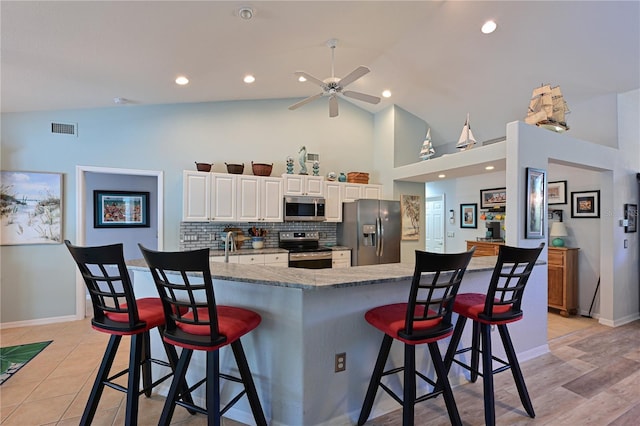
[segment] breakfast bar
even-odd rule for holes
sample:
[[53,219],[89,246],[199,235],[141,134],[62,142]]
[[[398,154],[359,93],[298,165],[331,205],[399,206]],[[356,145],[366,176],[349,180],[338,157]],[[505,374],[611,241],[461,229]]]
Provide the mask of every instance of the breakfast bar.
[[[262,315],[262,323],[242,340],[267,421],[272,425],[353,425],[357,420],[382,338],[382,334],[364,321],[364,314],[370,308],[384,304],[406,301],[413,272],[413,264],[404,263],[363,266],[340,269],[301,269],[262,265],[251,265],[210,262],[217,303],[249,308]],[[547,269],[544,261],[539,261],[534,269],[524,297],[524,318],[511,328],[512,337],[520,362],[548,352],[546,333],[547,289]],[[485,292],[497,257],[473,257],[461,286],[460,292]],[[127,262],[133,278],[136,297],[157,296],[151,274],[142,259]],[[376,417],[399,408],[398,404],[383,392],[378,394],[370,418]],[[244,397],[226,416],[251,425],[252,415]],[[221,370],[236,370],[231,353],[221,352]],[[452,386],[465,382],[463,372],[454,366],[449,374]],[[401,365],[402,349],[394,346],[388,362]],[[346,353],[345,371],[336,372],[336,354]],[[159,338],[152,334],[152,353],[162,354]],[[191,368],[204,365],[204,357],[198,359],[194,356]],[[417,360],[426,360],[425,348],[418,347]],[[470,343],[470,334],[463,336],[463,343]],[[440,351],[446,352],[446,338]],[[159,387],[159,393],[166,393],[167,388]],[[432,371],[427,364],[422,370]],[[228,391],[222,387],[223,398]]]

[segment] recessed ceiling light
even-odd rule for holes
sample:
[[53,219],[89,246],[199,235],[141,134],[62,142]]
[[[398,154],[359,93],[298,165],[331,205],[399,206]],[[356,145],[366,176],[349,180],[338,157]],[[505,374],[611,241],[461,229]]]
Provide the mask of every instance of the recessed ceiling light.
[[486,165],[485,170],[494,170],[495,167],[493,166],[487,166]]
[[255,77],[252,75],[246,75],[243,80],[245,83],[249,84],[254,82],[255,81]]
[[183,76],[178,76],[175,80],[176,84],[181,85],[185,85],[189,83],[189,79],[187,77]]
[[438,178],[442,178],[441,179],[446,177],[446,175],[444,174],[440,174],[439,173]]
[[487,34],[489,34],[495,31],[497,27],[497,25],[494,20],[490,20],[486,22],[485,22],[482,27],[481,29],[482,33]]
[[303,76],[299,76],[298,79],[299,82],[305,82],[308,80]]
[[252,8],[248,7],[243,7],[238,10],[238,16],[245,20],[251,20],[254,14],[254,10]]
[[391,97],[391,91],[387,89],[383,91],[382,94],[383,97],[387,98]]

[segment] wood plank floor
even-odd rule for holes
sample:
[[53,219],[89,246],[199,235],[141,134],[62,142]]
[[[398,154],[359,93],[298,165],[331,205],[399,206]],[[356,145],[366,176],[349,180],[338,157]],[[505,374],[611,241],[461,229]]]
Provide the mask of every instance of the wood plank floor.
[[[614,329],[599,324],[597,320],[580,317],[564,318],[550,312],[548,332],[551,352],[522,364],[523,372],[536,412],[536,419],[529,419],[521,405],[510,372],[504,372],[495,376],[497,425],[554,425],[630,426],[639,424],[640,414],[640,320]],[[0,424],[5,425],[77,425],[106,343],[105,335],[91,330],[89,320],[57,324],[0,330],[1,346],[7,346],[54,339],[52,344],[0,388]],[[454,395],[464,424],[468,426],[484,425],[482,385],[480,381],[454,387]],[[106,389],[93,425],[124,425],[124,400],[121,393]],[[449,425],[443,399],[436,398],[416,405],[416,424]],[[161,396],[140,399],[140,425],[156,425],[164,400]],[[369,420],[368,426],[401,426],[401,411],[397,410],[384,416]],[[191,416],[181,409],[176,411],[173,425],[205,425],[204,415]],[[127,362],[126,352],[115,362],[124,367]],[[224,426],[239,426],[237,422],[225,420]]]

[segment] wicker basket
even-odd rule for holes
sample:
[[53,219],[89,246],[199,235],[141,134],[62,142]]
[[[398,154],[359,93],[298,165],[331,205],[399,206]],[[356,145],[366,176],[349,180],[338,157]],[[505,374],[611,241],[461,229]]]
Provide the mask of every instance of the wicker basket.
[[272,171],[272,168],[273,164],[256,163],[252,162],[252,170],[254,175],[261,176],[270,176]]
[[368,184],[369,179],[369,175],[368,173],[360,172],[349,172],[347,175],[347,182],[351,183]]
[[228,173],[233,174],[243,174],[244,168],[244,163],[240,164],[229,164],[225,163],[227,170]]
[[197,169],[197,171],[210,172],[213,163],[203,163],[195,162]]

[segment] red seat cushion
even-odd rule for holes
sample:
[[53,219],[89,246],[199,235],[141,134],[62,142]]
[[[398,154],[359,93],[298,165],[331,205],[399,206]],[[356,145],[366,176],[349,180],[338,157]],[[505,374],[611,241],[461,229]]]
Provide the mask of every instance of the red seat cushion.
[[[512,322],[519,320],[521,316],[514,319],[490,321],[479,317],[478,315],[484,311],[485,305],[486,295],[477,293],[463,293],[457,295],[454,304],[453,311],[472,320],[488,324],[502,324]],[[493,308],[493,314],[497,315],[505,313],[510,311],[512,305],[495,305]]]
[[[259,314],[253,311],[246,309],[237,307],[217,305],[218,322],[218,326],[220,334],[226,336],[226,341],[222,344],[214,346],[202,346],[197,344],[191,345],[175,341],[169,338],[165,337],[165,341],[171,344],[187,348],[198,350],[214,350],[231,343],[253,330],[260,324],[261,318]],[[195,325],[178,322],[176,326],[184,332],[195,335],[210,335],[210,325]],[[208,322],[209,318],[208,312],[206,308],[198,308],[199,320]],[[193,313],[190,312],[183,316],[188,319],[193,318]]]
[[[435,337],[422,340],[407,340],[399,336],[397,333],[405,328],[407,307],[407,303],[397,303],[374,308],[366,312],[365,316],[365,320],[375,327],[393,338],[409,344],[414,344],[428,343],[439,340],[450,335],[451,332]],[[419,333],[430,329],[440,324],[443,318],[438,318],[433,320],[417,321],[414,322],[414,332]]]
[[[146,323],[146,327],[143,329],[137,329],[130,331],[123,330],[115,332],[95,325],[92,327],[99,331],[105,331],[111,334],[126,335],[136,334],[144,332],[165,324],[165,320],[162,303],[159,298],[144,298],[136,300],[138,311],[139,320]],[[129,317],[128,313],[123,313],[105,312],[105,316],[112,321],[122,323],[126,325],[129,321]],[[126,303],[120,306],[123,310],[127,308]]]

